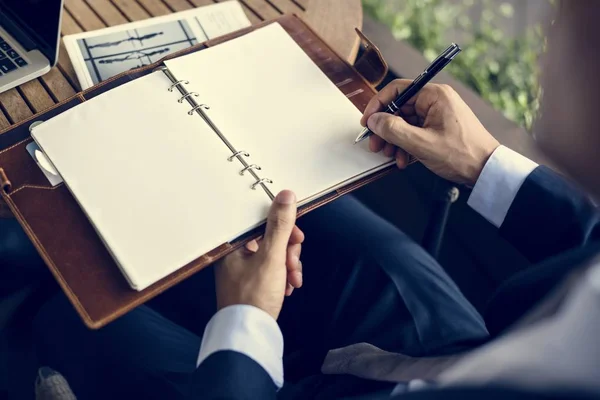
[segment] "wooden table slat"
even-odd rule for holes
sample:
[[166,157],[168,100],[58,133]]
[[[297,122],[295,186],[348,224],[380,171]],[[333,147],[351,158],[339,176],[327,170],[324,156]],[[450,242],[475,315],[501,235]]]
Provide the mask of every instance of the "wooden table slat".
[[156,17],[157,16],[167,15],[173,12],[160,0],[137,0],[140,5],[152,16]]
[[304,16],[304,20],[343,58],[353,63],[357,55],[360,42],[354,29],[357,27],[361,29],[363,17],[361,0],[345,0],[341,1],[323,0],[311,0],[309,7]]
[[[0,130],[4,130],[4,129],[9,127],[11,124],[8,119],[4,116],[3,112],[0,112]],[[2,207],[1,201],[0,204],[0,211]]]
[[[261,18],[251,9],[244,3],[240,3],[246,15],[251,23],[255,24],[260,22],[264,20]],[[191,0],[193,4],[197,3],[201,3],[208,0]],[[227,1],[229,0],[214,0],[217,2],[222,2]]]
[[263,21],[256,13],[245,4],[241,3],[245,13],[248,18],[252,24],[255,24]]
[[[74,88],[71,82],[65,77],[58,67],[54,67],[46,74],[40,78],[56,101],[60,102],[76,94],[79,89],[78,83]],[[73,77],[69,77],[74,84],[78,81],[73,70]],[[71,65],[70,61],[68,65]]]
[[129,21],[137,21],[149,18],[150,16],[138,3],[132,0],[112,0],[115,5],[125,16]]
[[108,0],[86,0],[88,4],[100,17],[107,26],[112,26],[129,22],[121,12]]
[[13,124],[17,123],[29,117],[33,114],[29,107],[17,90],[18,89],[11,89],[7,91],[0,94],[0,104],[3,108],[6,116],[11,122]]
[[79,83],[74,69],[67,52],[63,42],[61,41],[59,51],[58,65],[57,65],[60,70],[65,78],[76,91],[79,91],[80,89]]
[[199,7],[214,4],[215,2],[219,2],[219,0],[189,0],[189,2],[195,7]]
[[305,12],[299,5],[295,3],[291,0],[269,0],[269,2],[284,14],[288,13],[292,13],[301,16]]
[[163,0],[163,1],[168,7],[176,12],[188,10],[194,8],[194,7],[191,3],[186,0]]
[[42,85],[39,80],[35,79],[18,86],[20,90],[24,97],[28,102],[34,113],[40,112],[54,105],[54,101]]
[[[19,93],[30,109],[31,112],[36,113],[44,111],[55,104],[55,95],[49,92],[49,88],[41,78],[38,78],[25,83],[21,85],[17,88],[17,92]],[[57,79],[63,78],[59,71],[59,77],[54,77]],[[52,74],[45,79],[52,80]]]
[[292,0],[300,6],[305,10],[308,10],[309,8],[309,3],[313,0]]
[[281,15],[272,5],[263,0],[243,0],[240,2],[244,3],[255,12],[264,20],[275,18]]
[[104,23],[94,12],[87,3],[82,0],[65,0],[64,5],[65,9],[72,15],[73,19],[77,21],[85,30],[93,30],[100,29],[106,27]]
[[63,36],[83,32],[82,27],[78,24],[70,13],[65,9],[62,16],[61,33]]
[[[80,90],[79,83],[63,42],[61,38],[59,52],[58,66],[76,90]],[[62,15],[61,34],[64,36],[83,32],[82,28],[73,17],[69,11],[65,8]]]

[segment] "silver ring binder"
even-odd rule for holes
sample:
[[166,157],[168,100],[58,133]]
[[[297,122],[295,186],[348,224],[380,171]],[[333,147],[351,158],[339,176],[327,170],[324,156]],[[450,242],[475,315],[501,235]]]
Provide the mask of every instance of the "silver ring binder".
[[242,175],[242,177],[245,173],[246,172],[253,169],[258,171],[262,170],[262,168],[256,164],[252,164],[247,166],[240,171],[240,175]]
[[239,156],[250,157],[250,154],[242,150],[234,152],[227,160],[230,162],[232,162],[235,158]]
[[232,154],[227,160],[233,162],[235,158],[241,163],[244,168],[241,172],[242,176],[247,171],[255,181],[251,188],[254,189],[259,185],[271,200],[274,200],[275,196],[271,190],[264,183],[274,183],[269,179],[262,179],[256,172],[262,169],[257,165],[249,164],[244,158],[250,157],[250,154],[243,150],[239,151],[236,148],[227,138],[215,124],[206,112],[209,108],[206,104],[198,104],[195,98],[200,96],[196,93],[187,91],[184,85],[190,84],[188,80],[178,80],[167,67],[163,65],[153,71],[162,71],[172,83],[168,90],[172,93],[176,87],[181,96],[178,101],[182,104],[185,99],[189,103],[192,108],[187,114],[192,115],[196,112],[213,131],[219,138]]
[[185,84],[185,85],[189,84],[189,81],[185,80],[181,80],[174,82],[168,89],[169,92],[172,92],[174,88],[180,85]]
[[184,95],[179,99],[178,100],[179,103],[183,103],[184,100],[191,96],[199,97],[199,94],[195,92],[189,92]]
[[273,181],[267,178],[262,178],[252,184],[251,188],[252,190],[256,190],[256,186],[260,185],[258,184],[263,184],[267,183],[272,184],[273,182]]
[[[195,105],[189,112],[188,110],[188,115],[192,115],[199,109],[209,110],[210,108],[208,105],[204,104],[198,104],[200,105]],[[189,98],[189,93],[185,96],[188,96]]]

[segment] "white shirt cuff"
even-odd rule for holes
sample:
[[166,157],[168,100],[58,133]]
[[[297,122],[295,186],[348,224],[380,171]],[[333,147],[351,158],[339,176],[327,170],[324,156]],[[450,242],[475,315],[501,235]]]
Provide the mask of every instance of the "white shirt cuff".
[[498,228],[502,225],[510,207],[522,185],[532,171],[539,165],[505,146],[499,146],[494,152],[486,164],[468,200],[468,205]]
[[248,305],[234,305],[222,309],[213,316],[205,328],[197,363],[198,366],[214,352],[229,350],[241,353],[249,357],[259,364],[271,377],[278,388],[283,387],[283,336],[275,319],[264,311],[256,307]]

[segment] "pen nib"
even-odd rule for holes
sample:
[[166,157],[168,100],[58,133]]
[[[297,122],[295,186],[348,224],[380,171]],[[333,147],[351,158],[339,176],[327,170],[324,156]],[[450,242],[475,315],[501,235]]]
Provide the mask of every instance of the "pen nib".
[[367,127],[365,128],[364,128],[355,140],[354,144],[356,144],[364,140],[373,134],[372,133]]

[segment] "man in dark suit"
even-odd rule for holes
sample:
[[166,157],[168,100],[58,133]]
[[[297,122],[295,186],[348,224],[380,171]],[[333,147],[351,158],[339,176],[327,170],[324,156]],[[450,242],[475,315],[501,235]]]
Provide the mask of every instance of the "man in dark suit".
[[[378,111],[409,83],[401,80],[393,82],[371,101],[362,120],[377,134],[370,141],[371,149],[395,156],[399,168],[406,168],[408,152],[441,177],[473,187],[468,203],[536,265],[505,284],[494,298],[487,325],[433,258],[394,227],[348,196],[314,212],[296,222],[295,195],[287,190],[278,194],[271,209],[264,238],[229,256],[214,269],[215,287],[206,278],[194,295],[216,291],[216,305],[203,298],[206,310],[196,313],[203,339],[144,306],[97,332],[87,331],[65,307],[65,299],[57,299],[42,309],[37,322],[41,358],[65,375],[81,398],[135,395],[146,398],[264,399],[273,398],[382,398],[447,399],[584,397],[600,393],[600,307],[600,264],[594,242],[600,239],[600,214],[585,192],[561,176],[500,145],[450,87],[428,85],[395,117]],[[537,130],[545,135],[539,143],[593,195],[600,195],[600,162],[597,156],[600,144],[595,115],[600,104],[597,95],[600,66],[598,47],[600,6],[599,2],[563,2],[550,41],[542,121]],[[433,361],[446,363],[434,378],[416,373],[418,366]],[[569,64],[583,56],[585,62]],[[351,346],[366,341],[367,347]],[[527,313],[525,322],[515,325]]]
[[[532,261],[540,264],[504,285],[491,307],[495,310],[493,331],[500,332],[531,308],[571,272],[598,253],[592,241],[600,239],[600,215],[586,194],[557,174],[498,144],[451,88],[432,85],[422,90],[402,112],[402,118],[379,113],[409,82],[397,81],[385,88],[368,106],[362,121],[378,135],[371,138],[371,149],[395,156],[399,167],[406,167],[408,152],[438,175],[455,182],[474,186],[468,204],[499,229],[501,234]],[[600,353],[597,344],[600,325],[600,260],[591,264],[564,297],[559,312],[552,316],[517,330],[485,346],[446,370],[440,378],[444,388],[419,393],[420,398],[456,398],[456,387],[466,384],[478,385],[470,391],[485,398],[486,390],[477,386],[498,383],[526,389],[577,390],[600,393]],[[596,152],[600,149],[600,138],[595,116],[600,102],[597,95],[599,66],[597,18],[600,14],[598,2],[564,2],[550,40],[550,52],[545,71],[545,91],[542,121],[537,129],[540,142],[552,157],[584,185],[590,194],[600,195],[600,162]],[[200,391],[236,398],[238,388],[218,384],[217,382],[248,381],[248,389],[265,398],[270,396],[282,377],[279,369],[270,369],[264,357],[254,358],[215,344],[221,341],[212,335],[212,323],[220,318],[217,313],[205,334],[195,382]],[[220,266],[219,285],[236,293],[243,292],[246,282],[235,282],[236,269],[246,264],[235,256]],[[408,303],[412,301],[427,303],[436,293],[424,290],[421,298],[405,299],[415,319],[415,326],[428,334],[431,322],[422,323],[417,319],[437,316]],[[284,284],[284,278],[264,272],[264,293],[272,293]],[[275,318],[279,315],[281,295],[276,298],[263,298],[267,303],[254,303]],[[294,217],[292,206],[282,211],[280,232],[290,232]],[[430,282],[420,276],[415,285],[435,285],[433,277]],[[240,297],[226,304],[253,303]],[[407,280],[415,276],[405,269],[400,278]],[[450,326],[437,326],[441,330],[454,330]],[[283,243],[278,257],[285,257]],[[445,336],[442,340],[447,346],[451,341]],[[469,390],[459,395],[466,399]]]

